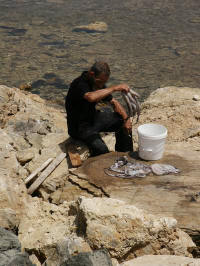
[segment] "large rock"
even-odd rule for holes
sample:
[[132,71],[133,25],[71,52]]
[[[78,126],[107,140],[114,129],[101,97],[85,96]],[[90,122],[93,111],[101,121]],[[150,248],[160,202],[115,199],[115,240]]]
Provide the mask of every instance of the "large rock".
[[56,249],[54,253],[45,261],[45,265],[48,266],[60,265],[66,262],[72,258],[73,257],[80,253],[88,253],[92,251],[90,247],[81,237],[73,236],[72,237],[61,239],[56,245]]
[[14,266],[22,266],[20,265],[34,266],[31,262],[28,257],[28,254],[24,253],[21,252],[21,246],[16,235],[13,234],[13,233],[6,230],[0,227],[0,240],[1,238],[0,245],[0,266],[7,266],[5,265]]
[[68,203],[66,202],[59,206],[46,202],[41,199],[37,198],[32,198],[32,201],[29,201],[24,209],[24,213],[20,219],[19,230],[19,240],[23,248],[36,254],[41,253],[47,258],[52,255],[55,251],[57,243],[62,239],[70,236],[73,232],[73,228],[74,216],[68,216]]
[[[5,188],[10,183],[20,183],[23,188],[18,190],[17,194],[23,197],[27,194],[21,194],[27,191],[24,182],[27,176],[35,170],[51,157],[54,158],[62,152],[66,152],[65,143],[68,137],[66,122],[66,118],[63,113],[47,105],[45,101],[38,96],[27,92],[23,92],[16,88],[11,88],[0,85],[0,108],[1,106],[0,119],[1,126],[0,133],[0,175],[3,176],[5,175],[10,177],[6,182]],[[48,177],[42,185],[42,187],[46,193],[51,193],[63,186],[68,174],[68,164],[65,159]],[[4,207],[10,208],[9,201]],[[20,200],[14,200],[15,204]],[[14,180],[15,176],[18,178]],[[12,191],[15,186],[13,185]]]
[[84,235],[90,245],[93,249],[104,247],[110,252],[111,256],[121,260],[147,254],[166,254],[191,256],[190,252],[195,245],[187,234],[177,228],[177,223],[175,219],[166,217],[157,217],[141,210],[132,205],[126,205],[125,202],[118,200],[106,198],[95,198],[91,199],[81,198],[78,204],[78,212],[77,217],[78,225],[78,233]]
[[104,250],[96,250],[98,251],[83,253],[79,253],[78,255],[72,256],[67,260],[63,262],[60,266],[112,266],[112,262],[108,253]]
[[196,101],[193,99],[194,95],[200,95],[199,88],[190,88],[184,87],[180,88],[176,87],[167,87],[163,88],[160,88],[153,92],[143,104],[142,103],[142,108],[139,125],[146,123],[158,123],[163,125],[167,127],[168,131],[168,142],[177,141],[187,141],[191,142],[193,138],[199,145],[198,138],[200,131],[200,101]]
[[[50,157],[54,158],[61,152],[67,152],[68,137],[65,114],[49,106],[46,101],[42,100],[39,96],[1,85],[0,90],[0,202],[0,226],[11,229],[19,228],[19,236],[23,248],[28,250],[32,257],[37,256],[34,261],[47,259],[51,257],[58,258],[57,246],[58,242],[66,238],[71,239],[72,235],[76,239],[74,224],[75,216],[70,216],[68,212],[68,205],[65,201],[76,200],[80,194],[89,197],[110,197],[123,200],[129,204],[133,204],[137,207],[148,210],[155,214],[172,216],[178,220],[178,225],[188,229],[198,237],[199,233],[199,208],[198,204],[200,187],[198,186],[199,172],[199,152],[200,148],[199,137],[199,126],[200,120],[198,95],[199,89],[177,88],[173,87],[160,89],[153,93],[142,106],[142,113],[140,123],[152,122],[164,124],[168,129],[168,138],[164,158],[160,161],[175,165],[181,169],[181,173],[177,176],[172,175],[159,177],[151,176],[147,178],[134,180],[122,180],[106,176],[102,169],[111,165],[118,154],[113,153],[88,160],[79,171],[68,176],[68,163],[65,159],[48,177],[40,187],[36,195],[40,195],[45,201],[51,200],[55,205],[27,195],[27,190],[24,182],[27,176],[31,173]],[[185,253],[188,247],[187,238],[181,231],[177,230],[177,235],[182,233],[186,242],[173,242],[176,248],[176,252]],[[146,254],[152,254],[147,245],[134,251],[137,255]],[[114,149],[114,137],[106,136],[110,151]],[[88,155],[87,148],[80,146],[84,161]],[[167,249],[158,246],[159,254],[166,254]],[[120,252],[117,248],[112,252],[122,256],[126,250]],[[137,135],[134,127],[133,133],[135,142],[137,142]],[[96,248],[96,241],[90,246]],[[83,241],[81,247],[87,244]],[[86,252],[81,249],[77,252]],[[180,250],[176,247],[180,244]]]
[[[200,169],[199,170],[200,158],[199,154],[200,148],[199,134],[200,122],[200,101],[194,101],[193,96],[199,94],[199,89],[169,87],[167,88],[161,88],[152,93],[146,101],[142,105],[140,120],[140,125],[146,123],[157,123],[166,126],[168,130],[168,135],[163,158],[157,162],[170,164],[179,168],[181,172],[177,175],[172,174],[163,176],[150,175],[144,178],[123,179],[107,176],[104,171],[104,168],[110,167],[119,156],[126,154],[120,153],[112,153],[89,159],[77,170],[73,172],[76,179],[76,183],[81,185],[83,178],[85,181],[85,187],[88,180],[88,187],[95,186],[100,189],[105,196],[124,200],[127,204],[132,204],[139,208],[147,210],[154,214],[171,216],[178,220],[178,226],[183,228],[197,239],[200,238],[199,230],[200,218],[199,198],[200,187],[199,183]],[[150,164],[155,163],[154,161],[145,162],[138,157],[137,148],[138,142],[136,127],[134,125],[133,130],[135,153],[129,155],[129,160]]]
[[140,257],[120,264],[120,266],[164,266],[190,266],[188,265],[195,266],[199,266],[200,264],[200,259],[194,259],[186,257],[181,256],[177,256],[163,255],[162,256],[158,255],[147,255]]

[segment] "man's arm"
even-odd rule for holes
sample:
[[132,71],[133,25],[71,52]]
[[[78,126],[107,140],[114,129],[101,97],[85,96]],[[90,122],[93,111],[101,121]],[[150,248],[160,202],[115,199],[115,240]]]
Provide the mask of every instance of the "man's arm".
[[90,102],[97,102],[103,99],[114,92],[115,91],[120,91],[129,92],[130,89],[128,85],[126,84],[122,84],[118,85],[103,89],[101,89],[91,92],[87,92],[84,96],[85,99]]
[[109,102],[113,105],[114,111],[120,114],[124,121],[124,128],[128,131],[129,135],[132,131],[132,125],[131,121],[122,105],[115,99],[114,98]]

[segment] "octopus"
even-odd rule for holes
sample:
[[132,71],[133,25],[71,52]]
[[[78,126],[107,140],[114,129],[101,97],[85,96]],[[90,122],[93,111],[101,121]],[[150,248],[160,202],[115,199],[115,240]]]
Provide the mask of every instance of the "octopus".
[[139,121],[140,111],[140,107],[138,99],[141,96],[132,89],[129,89],[131,90],[127,93],[126,92],[122,92],[122,95],[127,105],[129,113],[129,117],[134,117],[136,113],[137,115],[137,122]]
[[177,168],[171,165],[167,164],[159,164],[157,163],[150,165],[145,164],[137,162],[128,162],[128,160],[127,156],[123,156],[116,159],[116,160],[113,165],[109,167],[104,169],[104,171],[107,175],[115,177],[125,178],[144,177],[149,174],[152,173],[156,175],[176,174],[180,172],[181,171]]

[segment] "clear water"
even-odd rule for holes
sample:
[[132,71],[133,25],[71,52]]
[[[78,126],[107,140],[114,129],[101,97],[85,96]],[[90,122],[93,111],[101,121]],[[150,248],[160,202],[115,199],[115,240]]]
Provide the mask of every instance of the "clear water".
[[[179,86],[200,87],[200,0],[100,0],[0,0],[0,83],[10,86],[21,86],[30,82],[32,92],[38,94],[44,98],[62,102],[71,81],[90,66],[97,58],[109,62],[111,69],[111,76],[109,84],[116,84],[120,82],[125,82],[136,89],[144,98],[152,91],[159,87],[174,85]],[[91,23],[96,21],[102,21],[108,24],[108,31],[104,33],[73,32],[74,27]]]

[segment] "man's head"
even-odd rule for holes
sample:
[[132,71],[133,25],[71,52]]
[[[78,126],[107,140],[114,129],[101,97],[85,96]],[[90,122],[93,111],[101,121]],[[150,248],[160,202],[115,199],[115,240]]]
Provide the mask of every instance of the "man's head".
[[105,84],[108,80],[110,75],[110,69],[107,63],[99,61],[100,62],[97,62],[90,68],[89,73],[89,77],[92,78],[93,81],[95,86],[98,88],[103,88]]

